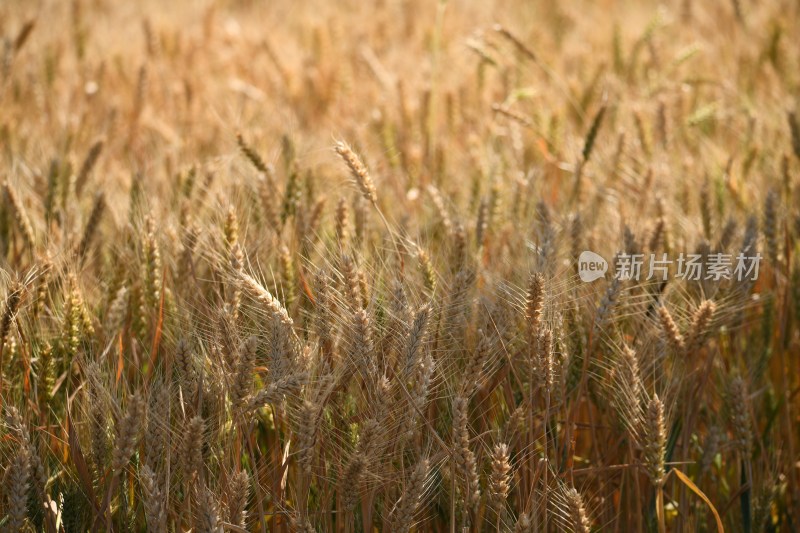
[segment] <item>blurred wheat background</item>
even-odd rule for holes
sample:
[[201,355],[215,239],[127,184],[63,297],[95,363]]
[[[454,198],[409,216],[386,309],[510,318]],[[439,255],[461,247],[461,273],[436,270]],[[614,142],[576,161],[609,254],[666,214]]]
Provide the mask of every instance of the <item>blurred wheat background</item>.
[[[800,517],[798,392],[800,388],[800,128],[796,114],[800,89],[800,2],[787,0],[549,1],[493,0],[247,1],[6,0],[0,7],[0,531],[396,532],[797,531]],[[717,254],[762,256],[757,279],[680,279],[674,263],[667,280],[614,278],[620,259],[635,254],[697,254],[705,260]],[[611,262],[607,276],[589,284],[578,277],[578,255],[592,250]]]

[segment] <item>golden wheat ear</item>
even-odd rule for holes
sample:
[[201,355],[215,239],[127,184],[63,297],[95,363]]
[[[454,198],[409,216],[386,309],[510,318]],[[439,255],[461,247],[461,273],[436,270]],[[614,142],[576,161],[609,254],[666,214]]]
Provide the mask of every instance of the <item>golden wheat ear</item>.
[[663,484],[665,473],[665,459],[667,436],[664,415],[664,405],[657,394],[649,401],[643,422],[644,427],[642,433],[645,468],[654,486],[659,487]]
[[566,490],[565,496],[567,501],[570,521],[574,531],[577,533],[589,533],[591,529],[591,523],[585,509],[582,496],[574,487]]
[[33,250],[36,245],[36,239],[32,223],[28,213],[16,190],[12,187],[10,183],[6,182],[3,184],[5,198],[9,205],[18,230],[25,245],[28,249]]
[[510,490],[510,476],[511,466],[508,445],[502,443],[495,446],[492,453],[491,466],[491,471],[488,490],[491,503],[496,513],[500,514],[501,510],[505,506]]
[[340,141],[335,145],[335,150],[349,168],[352,177],[356,185],[365,199],[375,204],[377,200],[377,191],[372,179],[366,167],[361,160],[347,143]]

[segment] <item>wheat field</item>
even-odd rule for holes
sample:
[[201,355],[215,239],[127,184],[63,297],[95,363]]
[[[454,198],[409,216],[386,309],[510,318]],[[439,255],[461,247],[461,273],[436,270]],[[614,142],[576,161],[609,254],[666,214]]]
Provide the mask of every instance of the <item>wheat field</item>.
[[797,531],[800,526],[800,146],[800,5],[797,1],[601,0],[406,0],[261,2],[254,0],[5,0],[0,12],[0,531],[66,532],[584,532]]

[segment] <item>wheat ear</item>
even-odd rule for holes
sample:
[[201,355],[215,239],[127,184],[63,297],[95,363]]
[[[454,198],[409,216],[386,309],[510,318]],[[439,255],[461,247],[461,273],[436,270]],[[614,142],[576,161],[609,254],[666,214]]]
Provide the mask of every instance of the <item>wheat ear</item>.
[[117,436],[112,461],[112,468],[114,472],[118,473],[126,466],[137,445],[145,417],[146,405],[143,397],[139,395],[132,395],[129,399],[126,413],[118,423],[117,428]]
[[413,522],[413,518],[420,503],[424,490],[429,468],[429,459],[423,458],[417,464],[407,482],[402,495],[396,506],[396,516],[393,530],[399,533],[408,533]]
[[347,143],[340,141],[336,143],[335,150],[347,165],[356,184],[365,199],[375,204],[377,200],[377,190],[367,169],[361,160]]

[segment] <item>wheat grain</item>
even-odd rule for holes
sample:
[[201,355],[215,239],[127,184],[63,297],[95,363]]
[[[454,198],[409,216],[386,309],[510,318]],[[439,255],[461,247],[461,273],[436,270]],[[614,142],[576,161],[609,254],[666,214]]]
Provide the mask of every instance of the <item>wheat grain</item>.
[[685,344],[687,353],[692,354],[700,348],[708,332],[709,325],[714,315],[716,308],[716,304],[710,300],[704,300],[698,307],[693,315],[692,320],[686,339]]
[[24,244],[30,249],[34,248],[35,244],[35,237],[34,230],[27,212],[22,202],[16,192],[8,182],[4,182],[4,188],[5,196],[11,208],[12,213]]
[[355,153],[349,145],[342,141],[338,141],[335,146],[335,150],[350,169],[351,175],[364,198],[374,204],[377,200],[377,191],[369,173],[359,157]]
[[27,513],[28,492],[31,474],[31,469],[30,452],[28,446],[23,443],[13,459],[7,473],[8,495],[8,518],[7,527],[9,532],[22,532],[26,521]]
[[134,394],[128,398],[127,410],[122,418],[118,421],[114,448],[112,456],[112,468],[115,473],[119,473],[122,469],[126,467],[134,451],[138,444],[138,440],[142,429],[145,416],[146,405],[142,396]]
[[583,500],[580,494],[576,489],[572,488],[566,490],[566,496],[571,524],[571,525],[576,533],[589,533],[591,526],[589,519],[584,507]]
[[188,484],[197,476],[202,475],[203,461],[203,449],[205,437],[205,423],[202,417],[196,416],[185,421],[181,439],[181,466],[185,482]]
[[671,347],[678,353],[682,353],[685,348],[685,344],[683,336],[680,334],[679,330],[666,306],[662,305],[658,307],[658,313],[659,319],[663,333]]
[[247,505],[249,496],[250,478],[246,471],[241,471],[232,475],[230,480],[228,492],[228,503],[227,510],[229,523],[237,527],[245,528],[247,521]]
[[659,488],[663,483],[665,474],[665,456],[667,435],[666,434],[664,415],[664,406],[658,395],[654,395],[648,405],[644,422],[643,435],[644,459],[645,467],[654,485]]
[[402,496],[395,506],[396,514],[394,522],[393,530],[399,533],[406,533],[410,530],[414,516],[421,501],[429,469],[429,459],[423,458],[417,463],[405,485]]
[[146,520],[149,531],[157,533],[167,533],[167,520],[164,505],[165,499],[163,493],[158,485],[156,475],[149,466],[145,465],[140,469],[140,476],[142,488],[144,496]]
[[731,381],[729,391],[730,399],[731,421],[735,439],[735,444],[744,456],[747,457],[751,454],[753,438],[749,412],[749,398],[745,384],[742,378],[737,376]]
[[493,505],[498,512],[505,505],[510,489],[510,478],[509,473],[511,469],[508,446],[502,443],[495,446],[492,456],[491,468],[491,472],[489,480],[489,492]]

